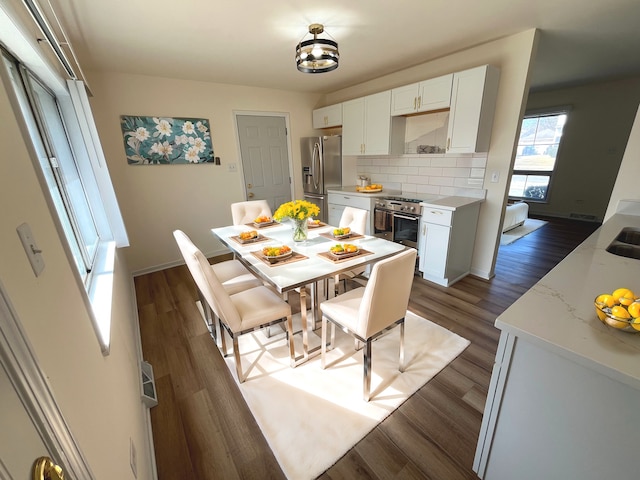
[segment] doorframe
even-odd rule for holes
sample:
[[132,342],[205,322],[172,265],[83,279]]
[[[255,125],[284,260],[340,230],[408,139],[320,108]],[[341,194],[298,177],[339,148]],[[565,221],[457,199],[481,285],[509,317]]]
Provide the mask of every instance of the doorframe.
[[243,194],[244,200],[248,200],[246,186],[244,181],[243,162],[241,155],[241,149],[237,118],[239,116],[262,116],[279,117],[284,118],[285,122],[288,160],[290,177],[290,187],[291,199],[295,198],[295,179],[293,165],[293,160],[291,144],[291,133],[289,112],[270,112],[233,110],[233,120],[236,139],[236,146],[239,160],[238,171],[240,177],[241,187]]
[[9,296],[0,278],[0,364],[4,369],[24,407],[54,461],[64,469],[66,477],[91,480],[95,478],[83,454],[58,406],[45,374],[40,367],[17,314],[12,306]]

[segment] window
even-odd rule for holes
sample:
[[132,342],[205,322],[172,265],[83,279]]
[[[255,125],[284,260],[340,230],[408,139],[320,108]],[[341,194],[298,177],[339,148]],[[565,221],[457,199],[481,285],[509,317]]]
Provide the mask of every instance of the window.
[[100,238],[78,169],[75,157],[69,141],[66,128],[55,96],[26,69],[15,61],[5,56],[4,60],[8,70],[35,148],[50,194],[73,256],[76,267],[86,285],[92,271]]
[[509,191],[509,197],[519,199],[541,202],[547,201],[553,173],[556,165],[556,160],[567,115],[566,110],[534,115],[528,115],[523,119]]
[[[111,333],[111,311],[113,302],[116,247],[128,246],[128,239],[90,108],[85,83],[79,80],[65,80],[37,54],[37,47],[19,33],[3,37],[4,31],[0,31],[1,40],[10,42],[5,48],[20,51],[26,60],[16,58],[0,44],[0,79],[5,84],[15,111],[16,118],[21,125],[42,188],[72,269],[79,289],[83,290],[83,300],[103,354],[109,354]],[[0,23],[3,12],[0,8]]]

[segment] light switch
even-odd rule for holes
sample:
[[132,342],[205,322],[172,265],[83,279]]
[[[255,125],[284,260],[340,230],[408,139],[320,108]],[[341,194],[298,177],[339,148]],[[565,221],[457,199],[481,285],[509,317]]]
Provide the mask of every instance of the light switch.
[[17,227],[17,231],[35,275],[39,276],[45,268],[44,260],[42,256],[42,252],[38,247],[35,241],[29,225],[26,222]]
[[491,182],[493,183],[497,183],[499,180],[499,172],[497,171],[493,171],[491,174]]

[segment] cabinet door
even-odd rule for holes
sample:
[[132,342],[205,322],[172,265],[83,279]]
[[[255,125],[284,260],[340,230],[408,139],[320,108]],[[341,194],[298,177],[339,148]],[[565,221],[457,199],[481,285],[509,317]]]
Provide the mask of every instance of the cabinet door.
[[343,155],[362,155],[364,147],[364,129],[365,107],[365,102],[364,97],[344,102],[342,105],[343,126],[342,137],[342,151]]
[[418,93],[418,84],[412,84],[406,86],[395,88],[391,90],[391,115],[393,116],[409,114],[416,112]]
[[449,108],[451,104],[451,97],[453,78],[453,74],[450,74],[425,81],[420,82],[418,92],[418,110],[421,112]]
[[385,155],[390,153],[391,117],[390,113],[391,99],[391,90],[387,91],[365,97],[365,125],[364,129],[365,139],[364,143],[365,145],[364,153],[367,155]]
[[448,130],[447,153],[463,153],[484,152],[488,151],[497,94],[499,72],[495,67],[485,65],[454,74],[453,79],[450,114]]
[[328,217],[328,224],[335,227],[338,227],[343,212],[345,207],[344,205],[329,204],[328,209],[329,212]]
[[320,108],[313,111],[313,127],[317,129],[339,126],[342,125],[342,104],[338,104]]
[[424,274],[440,278],[445,278],[450,232],[451,228],[440,225],[425,223],[426,231],[426,239],[424,247],[424,257],[423,270]]

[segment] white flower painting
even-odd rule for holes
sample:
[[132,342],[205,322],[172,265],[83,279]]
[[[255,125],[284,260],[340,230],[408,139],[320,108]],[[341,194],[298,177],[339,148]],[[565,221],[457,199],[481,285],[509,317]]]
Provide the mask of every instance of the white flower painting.
[[121,116],[121,125],[127,161],[131,165],[192,164],[214,163],[214,152],[211,137],[211,132],[208,119],[200,119],[133,116]]

